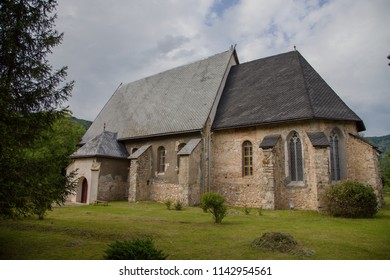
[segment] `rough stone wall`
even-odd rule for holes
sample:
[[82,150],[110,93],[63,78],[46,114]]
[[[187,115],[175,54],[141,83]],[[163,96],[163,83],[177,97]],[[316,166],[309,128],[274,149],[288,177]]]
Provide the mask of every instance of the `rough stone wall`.
[[314,183],[316,184],[317,198],[317,204],[316,206],[318,210],[323,210],[325,206],[325,192],[327,188],[331,184],[330,177],[330,171],[329,152],[330,148],[314,148],[313,156],[314,155],[313,162],[314,160],[314,171],[315,179]]
[[128,201],[133,202],[143,200],[148,200],[150,196],[150,190],[149,186],[150,182],[149,179],[151,175],[152,155],[151,148],[148,148],[145,152],[136,159],[132,159],[130,165],[129,184]]
[[[265,198],[265,187],[263,173],[263,168],[261,161],[264,157],[262,150],[259,148],[260,140],[257,136],[256,129],[252,128],[247,128],[249,129],[217,131],[213,133],[213,184],[212,191],[216,191],[222,194],[226,199],[227,205],[232,205],[254,207],[263,207],[262,202]],[[249,141],[252,143],[253,159],[253,176],[243,176],[242,171],[242,145],[244,141]]]
[[289,206],[288,196],[287,198],[284,194],[285,188],[285,163],[284,144],[282,139],[280,138],[276,145],[272,150],[273,154],[273,163],[274,167],[273,169],[274,173],[275,195],[274,201],[275,201],[274,209],[287,209]]
[[101,160],[100,173],[98,187],[97,199],[100,200],[112,201],[113,200],[127,200],[128,192],[128,170],[130,162],[126,159],[116,159],[102,158]]
[[191,155],[182,155],[179,159],[180,161],[178,173],[178,183],[176,184],[171,183],[161,180],[158,182],[155,181],[149,186],[150,190],[150,194],[149,199],[152,200],[162,202],[169,199],[175,202],[181,202],[184,206],[200,204],[200,175],[199,177],[200,169],[199,163],[200,161],[201,146],[199,143],[198,145]]
[[[323,205],[323,192],[330,183],[329,168],[329,148],[317,148],[313,147],[306,133],[323,131],[328,138],[331,130],[337,129],[345,135],[352,133],[356,134],[356,126],[354,122],[316,121],[289,122],[288,124],[215,131],[213,135],[212,185],[214,190],[219,192],[226,197],[228,205],[259,207],[270,209],[287,209],[293,205],[295,209],[320,209]],[[304,176],[303,182],[290,182],[287,140],[292,131],[297,131],[302,141]],[[251,141],[253,148],[253,176],[242,176],[242,145],[244,141]],[[281,138],[272,151],[260,149],[259,145],[264,137],[272,134],[280,134]],[[349,165],[359,165],[362,159],[348,160]],[[371,170],[376,170],[373,162]],[[275,196],[272,199],[272,188]],[[368,157],[372,158],[372,153]]]
[[377,195],[380,206],[383,204],[383,187],[380,175],[380,165],[378,151],[372,146],[356,137],[349,134],[346,142],[348,157],[348,179],[355,180],[365,184],[369,185],[373,188],[376,195]]
[[[130,165],[129,186],[130,184],[128,201],[150,200],[162,202],[168,199],[175,201],[179,201],[185,205],[193,205],[199,202],[200,184],[199,173],[202,145],[200,142],[191,155],[178,157],[179,145],[185,143],[194,138],[199,138],[200,134],[190,134],[185,135],[168,137],[162,137],[155,139],[150,139],[143,141],[133,141],[126,144],[128,150],[130,151],[134,148],[138,148],[144,145],[152,145],[148,150],[148,155],[145,153],[137,159],[132,159]],[[165,160],[165,172],[161,173],[157,172],[157,151],[160,146],[164,147],[166,151]]]

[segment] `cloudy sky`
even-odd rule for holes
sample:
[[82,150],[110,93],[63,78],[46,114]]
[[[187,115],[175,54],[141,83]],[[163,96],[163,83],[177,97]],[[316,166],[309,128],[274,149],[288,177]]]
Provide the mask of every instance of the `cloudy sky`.
[[63,43],[55,48],[51,61],[54,67],[68,66],[68,80],[75,80],[75,88],[68,104],[76,117],[93,121],[120,83],[130,82],[228,50],[231,45],[235,45],[241,63],[272,55],[292,51],[295,44],[299,51],[336,92],[364,121],[367,129],[364,134],[368,136],[380,136],[390,134],[390,66],[387,57],[390,53],[390,0],[295,0],[105,0],[58,0],[56,30],[65,33]]

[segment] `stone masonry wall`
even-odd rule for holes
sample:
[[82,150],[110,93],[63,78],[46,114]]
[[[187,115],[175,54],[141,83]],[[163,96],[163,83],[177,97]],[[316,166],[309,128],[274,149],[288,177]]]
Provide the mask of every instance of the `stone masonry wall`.
[[118,159],[102,158],[101,160],[100,173],[98,185],[98,189],[97,198],[99,200],[113,201],[114,200],[127,200],[128,190],[128,170],[130,162],[126,159]]
[[[200,199],[200,161],[202,146],[200,142],[191,155],[182,156],[178,156],[179,145],[187,143],[191,139],[200,136],[196,134],[188,134],[188,135],[165,137],[143,141],[137,140],[126,144],[128,151],[146,145],[151,145],[146,156],[146,152],[136,159],[131,159],[129,181],[130,186],[128,199],[129,201],[150,200],[162,202],[168,199],[175,201],[179,201],[185,205],[193,205],[199,203]],[[165,172],[161,173],[157,172],[157,150],[161,145],[166,149],[165,162]]]
[[[383,188],[381,179],[380,174],[380,165],[378,151],[374,147],[367,143],[352,135],[348,135],[347,142],[346,142],[348,157],[348,178],[369,185],[373,188],[376,195],[377,195],[379,204],[382,205],[383,203]],[[360,164],[354,164],[358,162]]]
[[[356,133],[355,123],[351,122],[317,121],[302,121],[279,125],[275,125],[218,131],[213,133],[212,185],[214,190],[219,192],[226,197],[227,204],[241,206],[260,207],[270,209],[287,209],[292,205],[297,209],[317,209],[322,206],[321,196],[324,190],[329,183],[329,153],[327,148],[314,148],[311,143],[306,133],[322,131],[329,137],[330,131],[336,128],[345,134]],[[302,141],[304,176],[304,182],[290,182],[289,163],[286,156],[288,149],[286,140],[293,131],[297,131]],[[244,141],[250,141],[253,146],[253,176],[242,176],[242,145]],[[273,151],[264,150],[258,147],[266,135],[280,134],[281,138]],[[271,196],[272,184],[274,184],[274,200]],[[274,176],[269,173],[273,170]]]
[[179,159],[180,161],[178,173],[178,183],[174,184],[167,182],[161,181],[157,182],[153,182],[150,186],[150,200],[158,201],[162,202],[169,199],[175,202],[179,201],[184,205],[194,205],[200,203],[200,185],[199,166],[201,149],[201,145],[199,144],[192,153],[191,155],[182,155]]
[[129,185],[128,200],[129,202],[133,202],[143,200],[148,200],[150,195],[149,180],[151,173],[151,148],[149,148],[141,155],[136,159],[132,159],[130,163]]

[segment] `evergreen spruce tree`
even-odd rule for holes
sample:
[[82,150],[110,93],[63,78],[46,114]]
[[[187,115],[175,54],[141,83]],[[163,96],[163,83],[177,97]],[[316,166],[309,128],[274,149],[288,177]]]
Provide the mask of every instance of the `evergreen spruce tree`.
[[[61,43],[63,36],[54,29],[56,16],[55,11],[57,4],[55,0],[1,0],[0,5],[0,215],[4,217],[10,217],[33,214],[35,210],[34,201],[30,198],[46,194],[37,192],[39,183],[34,176],[37,169],[31,169],[33,163],[26,154],[26,150],[41,136],[43,132],[51,128],[54,122],[64,116],[67,112],[61,106],[70,96],[74,82],[66,83],[66,67],[54,71],[47,58],[54,47]],[[40,166],[41,171],[45,171],[45,166]]]

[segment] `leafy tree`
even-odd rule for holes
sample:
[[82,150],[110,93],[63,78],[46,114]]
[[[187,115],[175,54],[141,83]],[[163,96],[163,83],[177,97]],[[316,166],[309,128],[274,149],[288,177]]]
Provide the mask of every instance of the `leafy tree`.
[[385,194],[390,194],[390,151],[387,151],[381,160],[381,170],[383,182],[384,190]]
[[47,55],[51,53],[52,48],[61,43],[63,35],[54,30],[56,0],[6,0],[0,2],[0,175],[0,215],[7,217],[30,214],[34,212],[34,203],[33,196],[39,197],[41,189],[32,171],[39,166],[41,171],[46,169],[45,165],[28,165],[33,163],[26,159],[27,154],[25,149],[30,147],[41,134],[52,126],[55,120],[59,119],[66,114],[66,110],[59,108],[70,96],[74,82],[65,83],[66,73],[66,67],[54,71],[48,61]]
[[76,186],[74,179],[75,173],[67,175],[65,169],[70,162],[69,155],[76,151],[76,146],[86,130],[79,124],[72,120],[70,116],[66,116],[54,122],[51,129],[42,132],[39,138],[29,148],[25,149],[25,169],[31,174],[26,174],[30,181],[24,183],[33,190],[30,195],[28,201],[31,205],[33,214],[37,214],[42,220],[47,210],[51,210],[53,203],[62,204],[70,193],[75,190]]
[[210,212],[213,216],[215,223],[221,223],[224,217],[226,216],[227,212],[227,208],[224,203],[225,202],[225,198],[221,195],[219,193],[213,192],[207,192],[202,195],[201,200],[201,206],[204,212]]

